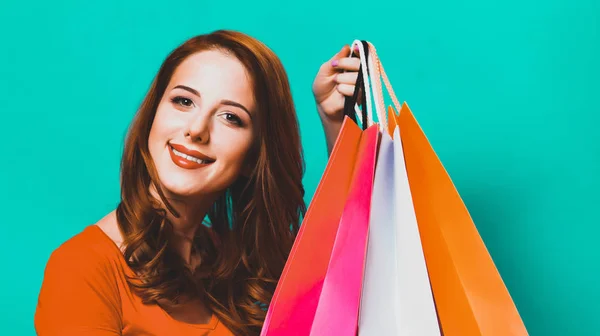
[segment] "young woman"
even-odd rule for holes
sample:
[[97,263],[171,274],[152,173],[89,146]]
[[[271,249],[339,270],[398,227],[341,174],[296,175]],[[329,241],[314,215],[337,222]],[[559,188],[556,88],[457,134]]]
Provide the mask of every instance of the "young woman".
[[[293,243],[305,208],[302,181],[304,165],[296,115],[287,76],[278,57],[260,41],[238,32],[222,30],[192,38],[173,51],[163,63],[129,130],[121,163],[121,200],[116,209],[57,248],[48,261],[35,315],[35,328],[39,336],[178,335],[259,335],[267,308]],[[350,48],[345,47],[320,67],[312,88],[330,151],[341,127],[344,97],[353,93],[359,65],[358,58],[349,58]]]

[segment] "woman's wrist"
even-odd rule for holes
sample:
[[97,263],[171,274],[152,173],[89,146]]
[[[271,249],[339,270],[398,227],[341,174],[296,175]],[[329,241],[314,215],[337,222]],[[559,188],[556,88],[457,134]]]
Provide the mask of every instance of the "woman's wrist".
[[321,119],[322,123],[326,123],[341,124],[343,121],[343,115],[342,111],[333,111],[335,112],[325,110],[322,106],[317,104],[317,110]]
[[321,108],[318,104],[317,106],[317,110],[319,114],[325,135],[327,147],[327,151],[328,155],[330,154],[336,141],[343,122],[343,113],[328,113]]

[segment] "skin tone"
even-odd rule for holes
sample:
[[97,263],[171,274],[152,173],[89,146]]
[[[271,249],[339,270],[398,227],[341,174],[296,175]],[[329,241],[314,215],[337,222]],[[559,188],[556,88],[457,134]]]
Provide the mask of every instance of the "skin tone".
[[340,131],[343,120],[343,109],[345,97],[353,95],[360,65],[360,59],[356,57],[348,57],[351,51],[349,46],[345,45],[342,49],[329,60],[322,64],[314,80],[312,89],[318,111],[325,133],[328,153],[330,153]]
[[[181,216],[176,218],[168,214],[178,240],[173,244],[191,269],[200,262],[192,252],[192,239],[200,225],[198,219],[204,217],[220,193],[233,183],[240,174],[247,174],[250,170],[247,154],[251,149],[254,139],[253,117],[256,113],[251,80],[244,66],[233,56],[218,50],[209,50],[192,55],[182,62],[173,75],[159,104],[148,140],[149,151],[158,173],[159,179],[168,199]],[[313,84],[313,92],[325,133],[329,153],[339,133],[343,119],[342,113],[345,96],[352,96],[360,63],[357,58],[348,58],[351,49],[346,46],[320,67]],[[168,313],[176,319],[188,323],[208,323],[212,314],[202,302],[194,301]],[[117,245],[122,247],[123,239],[118,228],[116,213],[113,211],[96,223]],[[158,198],[155,190],[152,186],[150,192]]]

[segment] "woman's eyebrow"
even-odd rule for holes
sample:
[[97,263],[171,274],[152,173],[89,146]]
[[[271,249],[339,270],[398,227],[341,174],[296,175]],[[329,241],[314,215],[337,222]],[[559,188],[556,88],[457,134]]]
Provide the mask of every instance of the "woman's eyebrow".
[[196,96],[200,97],[200,93],[196,90],[190,87],[183,85],[178,85],[173,88],[173,89],[177,89],[178,88],[191,92],[191,93],[196,95]]
[[223,99],[225,100],[221,100],[221,104],[225,105],[234,106],[239,108],[245,111],[248,115],[251,120],[252,118],[252,116],[247,108],[241,104],[231,100]]

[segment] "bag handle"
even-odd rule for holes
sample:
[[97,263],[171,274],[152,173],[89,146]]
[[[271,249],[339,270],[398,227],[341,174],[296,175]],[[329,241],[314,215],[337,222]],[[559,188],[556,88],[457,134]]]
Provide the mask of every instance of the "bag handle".
[[368,42],[369,46],[370,59],[374,64],[372,72],[377,72],[376,79],[372,79],[372,82],[377,83],[373,86],[378,89],[375,95],[376,97],[376,103],[379,99],[381,104],[379,107],[381,111],[385,111],[383,96],[383,92],[381,88],[381,78],[382,76],[387,91],[391,98],[396,109],[396,113],[400,113],[401,109],[401,105],[399,102],[387,75],[383,67],[383,65],[378,55],[375,47],[372,43]]
[[381,77],[378,64],[378,60],[376,52],[372,43],[371,42],[367,42],[369,46],[369,56],[368,60],[370,72],[371,83],[373,88],[373,92],[374,100],[376,105],[375,109],[380,123],[382,127],[380,129],[382,132],[388,129],[388,123],[386,110],[384,104],[385,103],[381,84]]
[[[358,55],[361,62],[356,83],[355,84],[355,90],[352,98],[346,96],[344,107],[344,115],[349,116],[352,120],[356,122],[355,115],[359,117],[363,130],[372,125],[373,123],[373,116],[371,100],[371,89],[369,72],[369,68],[367,64],[367,60],[369,56],[368,51],[369,46],[366,41],[354,40],[351,46],[350,58],[352,56],[356,47],[358,50]],[[359,93],[362,93],[362,110],[358,104],[358,97]],[[352,105],[354,105],[354,111],[352,111]]]
[[[352,96],[345,98],[344,107],[344,115],[349,116],[351,120],[358,124],[357,117],[360,119],[360,123],[363,124],[363,121],[367,119],[367,115],[366,106],[364,102],[366,102],[366,97],[364,83],[364,76],[362,76],[363,68],[361,64],[359,67],[358,74],[355,84],[355,89]],[[362,102],[362,112],[358,103],[360,98]],[[366,129],[366,125],[362,125],[362,130]],[[353,53],[351,49],[350,56],[351,58]]]

